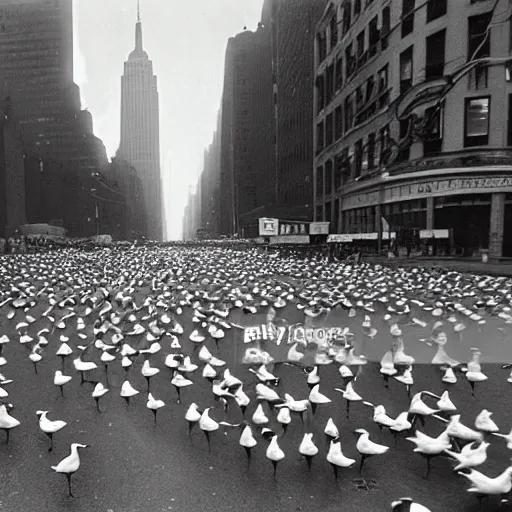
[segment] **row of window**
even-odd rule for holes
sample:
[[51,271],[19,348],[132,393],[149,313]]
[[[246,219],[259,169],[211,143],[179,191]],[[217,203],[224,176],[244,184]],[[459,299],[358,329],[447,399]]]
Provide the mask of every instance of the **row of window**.
[[[360,139],[354,145],[343,149],[333,160],[328,160],[325,164],[325,194],[330,195],[332,191],[338,190],[346,181],[362,177],[381,166],[389,145],[389,125],[382,128],[377,133],[370,133],[365,140]],[[465,102],[464,125],[464,148],[489,145],[490,115],[490,96],[467,98]],[[432,107],[425,111],[426,118],[430,120],[423,141],[424,156],[435,154],[441,152],[443,135],[443,121],[442,110]],[[317,170],[317,195],[324,195],[324,177],[322,165]],[[512,93],[509,98],[509,110],[508,145],[512,144]],[[396,163],[409,160],[409,150],[408,148],[399,153]],[[404,137],[408,130],[408,120],[400,123],[400,138]]]
[[[342,3],[340,11],[340,20],[335,13],[330,21],[329,30],[325,30],[317,35],[318,49],[318,62],[320,63],[326,58],[328,51],[328,40],[329,42],[329,51],[333,50],[337,44],[340,36],[344,37],[361,14],[364,0],[347,0]],[[414,31],[415,14],[420,7],[426,6],[426,19],[428,23],[447,14],[447,0],[428,0],[416,8],[415,0],[402,0],[401,33],[402,39]],[[369,40],[369,50],[376,52],[376,47],[381,36],[387,38],[390,30],[390,9],[388,5],[382,12],[382,29],[378,28],[378,17],[373,18],[368,26]],[[357,35],[357,43],[358,49],[356,57],[364,55],[365,37],[365,28]],[[366,0],[364,8],[370,7],[374,0]],[[338,28],[341,24],[341,35]]]

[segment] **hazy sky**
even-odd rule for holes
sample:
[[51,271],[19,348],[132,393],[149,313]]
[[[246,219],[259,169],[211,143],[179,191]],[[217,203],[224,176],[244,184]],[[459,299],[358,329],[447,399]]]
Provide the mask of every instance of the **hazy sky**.
[[[204,147],[211,142],[222,92],[224,55],[228,38],[243,30],[244,25],[254,31],[261,16],[262,0],[140,0],[144,47],[153,63],[154,71],[158,78],[160,106],[160,144],[168,233],[169,239],[177,239],[181,234],[182,216],[190,185],[195,184],[202,165]],[[81,88],[82,108],[88,108],[94,117],[94,133],[103,140],[109,157],[113,157],[119,144],[120,128],[120,83],[124,62],[134,45],[137,0],[74,0],[74,25],[75,81]]]

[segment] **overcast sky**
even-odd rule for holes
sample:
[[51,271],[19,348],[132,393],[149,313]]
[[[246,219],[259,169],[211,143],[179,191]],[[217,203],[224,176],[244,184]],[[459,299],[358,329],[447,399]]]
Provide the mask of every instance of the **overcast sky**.
[[[254,31],[261,16],[262,0],[140,0],[144,47],[153,63],[154,71],[157,76],[160,102],[160,144],[168,234],[169,239],[177,239],[181,236],[182,215],[190,185],[195,184],[202,165],[204,147],[211,143],[222,91],[224,56],[228,38],[243,30],[244,25]],[[103,140],[109,157],[114,156],[119,144],[120,126],[120,83],[124,62],[134,45],[137,0],[74,0],[74,25],[75,81],[81,88],[82,107],[89,109],[93,116],[95,134]]]

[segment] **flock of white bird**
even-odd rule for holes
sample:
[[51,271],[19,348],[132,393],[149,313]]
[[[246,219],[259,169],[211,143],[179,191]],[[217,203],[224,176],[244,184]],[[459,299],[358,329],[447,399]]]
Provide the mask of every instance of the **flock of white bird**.
[[[393,435],[395,445],[404,437],[426,461],[425,479],[430,475],[432,460],[437,457],[452,457],[455,471],[470,482],[469,492],[478,498],[481,508],[486,497],[500,496],[504,505],[509,502],[512,486],[512,465],[494,477],[475,470],[487,460],[487,450],[494,439],[512,450],[512,430],[507,434],[496,425],[489,410],[483,409],[470,427],[461,421],[460,409],[452,402],[448,389],[462,378],[469,382],[473,394],[477,384],[488,380],[480,365],[480,350],[474,348],[471,359],[464,365],[447,355],[444,319],[459,333],[466,325],[455,317],[458,312],[477,325],[485,324],[485,316],[456,302],[451,311],[442,303],[427,304],[401,293],[389,306],[384,293],[372,295],[360,287],[361,273],[379,286],[378,273],[369,266],[357,268],[297,261],[293,267],[289,260],[257,255],[261,275],[236,268],[237,253],[205,252],[198,259],[195,252],[161,250],[168,268],[135,267],[128,271],[134,252],[120,253],[111,261],[119,267],[79,268],[66,257],[70,250],[38,256],[18,255],[0,260],[0,315],[9,321],[0,324],[6,335],[0,331],[0,371],[17,370],[8,364],[10,352],[24,346],[36,374],[43,358],[60,357],[60,369],[55,371],[53,383],[66,398],[65,387],[75,378],[95,383],[92,396],[101,414],[101,398],[110,391],[108,372],[124,371],[125,379],[118,393],[129,406],[131,398],[145,392],[147,406],[157,422],[157,412],[167,404],[151,394],[151,380],[161,372],[156,366],[160,361],[171,371],[171,382],[180,403],[181,389],[193,385],[197,378],[209,380],[215,405],[201,409],[196,403],[189,404],[184,417],[192,436],[195,424],[204,433],[209,448],[213,431],[240,429],[239,445],[245,450],[249,466],[253,449],[263,441],[276,480],[278,464],[287,456],[278,443],[295,416],[304,424],[304,435],[296,447],[310,469],[320,450],[310,427],[317,408],[333,401],[322,387],[322,367],[328,364],[339,365],[340,387],[334,389],[345,401],[347,418],[354,403],[368,408],[373,422]],[[310,394],[297,400],[282,388],[278,374],[267,365],[253,365],[250,370],[255,381],[256,397],[243,390],[252,384],[235,376],[224,361],[214,356],[204,343],[211,338],[217,345],[228,330],[242,327],[230,320],[230,313],[238,308],[248,314],[272,312],[268,319],[275,317],[275,311],[293,303],[305,313],[305,325],[341,304],[352,317],[358,309],[366,315],[363,324],[365,335],[373,340],[377,334],[370,320],[377,300],[388,306],[386,316],[393,342],[376,369],[388,387],[390,378],[404,385],[408,393],[413,385],[414,358],[406,353],[402,331],[396,318],[410,315],[412,302],[433,316],[434,322],[431,339],[421,341],[437,348],[432,363],[441,369],[440,377],[447,388],[440,396],[425,390],[411,395],[409,407],[393,419],[382,405],[373,405],[358,393],[358,374],[369,363],[363,354],[356,355],[352,335],[346,328],[339,337],[318,347],[312,365],[301,364],[304,346],[298,341],[289,348],[287,364],[296,367],[298,378],[305,378]],[[326,458],[336,477],[356,465],[361,476],[366,462],[373,457],[384,457],[394,447],[374,442],[365,428],[356,429],[358,460],[345,456],[342,446],[346,441],[342,427],[329,417],[323,430],[328,443]],[[450,296],[476,296],[486,309],[498,307],[498,300],[486,296],[481,290],[499,290],[505,286],[502,279],[484,278],[476,287],[452,287]],[[9,401],[8,385],[14,382],[0,373],[0,425],[8,443],[11,430],[21,426]],[[88,445],[73,442],[70,455],[50,469],[67,477],[69,495],[73,497],[71,479],[80,467],[79,449]],[[49,452],[53,449],[53,436],[67,426],[67,422],[51,418],[51,411],[38,410],[39,428],[50,440]],[[225,412],[238,407],[244,420],[239,423],[213,420],[209,411],[220,406]],[[407,497],[391,503],[391,511],[429,512],[427,508]],[[307,269],[310,276],[299,289],[269,276],[282,273],[299,280]],[[141,360],[140,371],[148,386],[145,390],[134,389],[129,377]],[[425,433],[427,420],[445,426],[436,438]],[[180,324],[180,316],[191,314],[194,328],[190,333]],[[511,309],[507,305],[495,312],[507,323],[512,322]],[[334,275],[338,279],[326,295],[322,281]],[[150,291],[139,306],[134,297],[147,286]],[[33,324],[45,320],[48,326],[31,333]],[[269,428],[272,415],[282,429],[278,431]],[[434,289],[444,286],[436,277],[429,286]],[[43,304],[44,312],[38,317],[32,312]],[[251,416],[246,412],[250,403],[257,404]],[[411,324],[426,325],[424,321],[412,317]],[[71,328],[74,333],[67,336],[58,332]],[[144,261],[144,250],[140,249],[139,260]],[[182,347],[190,343],[193,348],[189,352]],[[87,326],[92,326],[92,334],[86,334]],[[461,280],[453,273],[452,282]]]

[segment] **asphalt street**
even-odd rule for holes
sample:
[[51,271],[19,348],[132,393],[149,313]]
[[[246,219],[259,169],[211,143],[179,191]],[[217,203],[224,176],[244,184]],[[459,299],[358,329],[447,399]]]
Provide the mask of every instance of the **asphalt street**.
[[[238,443],[241,429],[222,429],[212,434],[210,455],[204,434],[196,427],[189,439],[184,414],[193,401],[201,407],[215,406],[210,383],[201,377],[201,368],[190,377],[195,383],[182,391],[182,404],[178,404],[169,369],[164,366],[165,355],[172,352],[168,336],[163,338],[161,351],[149,360],[162,371],[151,381],[152,394],[167,404],[158,414],[156,426],[146,404],[146,383],[140,372],[142,360],[133,365],[128,379],[141,392],[128,404],[118,395],[125,375],[118,360],[109,369],[109,393],[99,401],[104,412],[96,412],[91,383],[82,383],[70,360],[66,361],[66,373],[73,376],[63,399],[53,381],[54,372],[61,367],[56,353],[60,335],[69,335],[72,348],[78,344],[75,319],[68,321],[66,329],[54,333],[36,375],[27,349],[18,342],[14,327],[25,315],[19,309],[14,319],[6,320],[6,307],[0,313],[0,333],[12,338],[3,351],[8,363],[0,372],[15,382],[6,386],[14,408],[11,414],[22,423],[12,433],[8,446],[0,436],[0,510],[6,512],[89,512],[232,511],[293,512],[386,511],[394,499],[409,495],[435,512],[470,512],[478,510],[477,500],[466,492],[468,481],[452,473],[453,462],[446,458],[435,459],[429,480],[424,479],[425,461],[413,452],[413,444],[401,438],[396,449],[391,434],[381,433],[372,421],[372,410],[359,403],[353,405],[347,420],[344,399],[333,388],[342,386],[337,364],[322,367],[320,391],[332,398],[332,403],[318,407],[313,421],[314,440],[320,449],[310,472],[298,450],[305,428],[296,417],[279,443],[287,456],[277,467],[277,481],[273,481],[272,464],[264,457],[267,444],[260,436],[249,468],[245,452]],[[490,380],[476,385],[476,398],[462,375],[454,386],[442,384],[440,371],[428,363],[434,353],[432,348],[417,340],[430,333],[415,326],[403,326],[406,352],[417,358],[412,393],[426,389],[440,395],[447,388],[466,425],[473,427],[474,418],[484,408],[489,409],[502,431],[508,433],[512,427],[511,386],[501,365],[511,359],[510,333],[496,330],[498,323],[489,322],[480,329],[466,329],[461,336],[452,332],[446,350],[451,356],[468,361],[471,347],[478,346],[482,351],[482,368]],[[389,326],[376,313],[372,324],[380,333],[372,340],[363,336],[363,314],[349,319],[346,311],[339,310],[328,318],[329,325],[349,326],[371,362],[363,368],[354,388],[372,404],[383,404],[392,418],[408,408],[409,400],[405,387],[391,378],[389,390],[384,387],[378,362],[390,345]],[[368,460],[363,475],[368,484],[367,489],[356,488],[357,468],[341,470],[338,483],[326,458],[328,448],[323,429],[331,416],[340,430],[343,453],[359,461],[353,429],[366,428],[373,440],[391,446],[389,453]],[[220,342],[218,354],[211,338],[205,343],[211,352],[227,362],[233,374],[245,381],[244,390],[253,399],[257,380],[241,363],[243,340],[242,332],[232,328]],[[73,480],[75,499],[67,496],[66,479],[49,468],[68,455],[72,441],[92,445],[81,453],[82,465]],[[307,398],[309,391],[304,374],[297,368],[284,365],[274,370],[281,378],[277,391],[290,393],[296,399]],[[510,464],[511,453],[502,440],[492,440],[487,462],[478,470],[496,476]],[[54,437],[54,452],[48,453],[48,440],[38,427],[36,410],[50,410],[49,418],[68,421],[68,425]],[[192,354],[194,348],[187,338],[193,327],[190,308],[177,318],[186,330],[180,338],[183,350]],[[264,315],[245,315],[236,311],[229,319],[242,325],[256,325],[264,320]],[[302,313],[290,305],[278,314],[292,324],[303,319]],[[444,427],[431,418],[423,431],[437,436]],[[49,322],[40,318],[28,331],[33,336]],[[100,364],[90,379],[105,382],[104,367]],[[486,512],[498,510],[498,499],[486,505]],[[220,421],[225,416],[218,406],[211,416]],[[230,410],[230,421],[241,421],[240,412]],[[245,414],[250,419],[256,406],[254,399]],[[136,299],[139,303],[150,290],[140,290]],[[271,427],[282,432],[273,415]],[[31,314],[44,311],[46,304],[41,304]],[[90,324],[85,332],[92,335]]]

